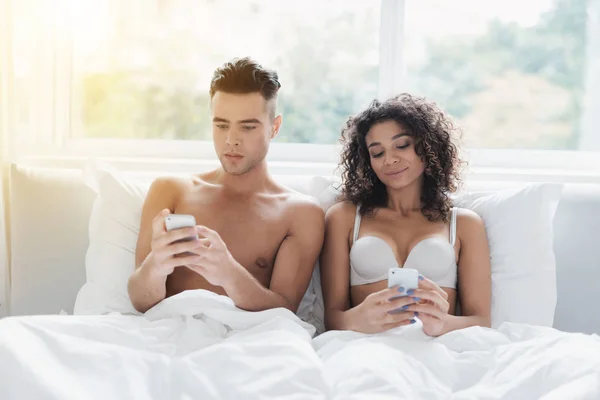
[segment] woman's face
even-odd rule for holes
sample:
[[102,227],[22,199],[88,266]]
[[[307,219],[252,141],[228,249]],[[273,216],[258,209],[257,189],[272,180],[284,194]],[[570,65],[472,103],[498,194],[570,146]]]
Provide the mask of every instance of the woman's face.
[[371,166],[378,177],[388,188],[395,189],[401,189],[411,184],[420,178],[425,168],[425,165],[420,156],[416,154],[415,143],[415,139],[409,135],[405,128],[394,121],[385,121],[372,126],[365,138],[369,154]]

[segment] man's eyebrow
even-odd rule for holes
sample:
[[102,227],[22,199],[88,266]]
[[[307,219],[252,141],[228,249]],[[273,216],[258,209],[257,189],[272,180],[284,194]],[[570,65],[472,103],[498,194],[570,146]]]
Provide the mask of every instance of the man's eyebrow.
[[213,122],[220,122],[229,123],[229,120],[222,118],[218,117],[214,117],[213,120]]
[[259,124],[263,123],[259,120],[255,118],[251,118],[253,119],[246,119],[238,121],[238,123],[249,123]]
[[[393,137],[392,138],[391,140],[395,140],[401,137],[406,136],[410,136],[409,134],[405,132],[401,132]],[[373,146],[381,145],[381,143],[379,142],[373,142],[367,146],[369,147],[367,148],[375,147]]]

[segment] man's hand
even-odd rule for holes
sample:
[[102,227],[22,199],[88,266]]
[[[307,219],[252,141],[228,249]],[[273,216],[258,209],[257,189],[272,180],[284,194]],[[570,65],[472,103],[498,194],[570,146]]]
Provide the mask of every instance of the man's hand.
[[229,251],[225,243],[217,232],[204,226],[196,226],[196,230],[200,238],[198,241],[201,245],[194,250],[198,255],[192,262],[186,265],[187,267],[203,276],[210,284],[217,286],[226,287],[227,282],[233,279],[235,274],[243,268],[234,258]]
[[[191,236],[197,236],[196,227],[184,228],[167,231],[165,227],[165,219],[170,213],[169,209],[164,209],[153,219],[152,226],[152,231],[151,250],[144,261],[142,266],[151,270],[151,272],[159,276],[167,276],[171,274],[175,267],[182,266],[192,263],[198,262],[201,257],[197,254],[200,248],[204,247],[204,242],[199,239],[175,243],[180,240],[188,238]],[[188,255],[182,255],[187,252],[192,253]]]

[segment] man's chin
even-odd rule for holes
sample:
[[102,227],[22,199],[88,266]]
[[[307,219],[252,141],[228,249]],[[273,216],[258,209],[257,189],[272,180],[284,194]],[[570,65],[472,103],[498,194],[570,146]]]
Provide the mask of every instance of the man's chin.
[[247,173],[247,171],[242,171],[232,170],[224,169],[225,172],[230,175],[237,176],[241,176]]
[[230,165],[227,163],[222,163],[222,167],[224,171],[228,174],[236,176],[240,176],[245,174],[252,170],[251,166],[234,165]]

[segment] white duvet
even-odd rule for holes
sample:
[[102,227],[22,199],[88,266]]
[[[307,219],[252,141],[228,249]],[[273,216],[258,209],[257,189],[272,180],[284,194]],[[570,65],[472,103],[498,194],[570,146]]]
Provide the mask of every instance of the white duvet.
[[497,329],[468,328],[433,339],[423,334],[419,323],[384,334],[364,335],[351,332],[329,332],[312,339],[314,329],[287,310],[279,309],[256,313],[245,312],[235,308],[228,298],[200,290],[185,292],[164,301],[143,316],[43,316],[0,319],[0,399],[349,399],[600,399],[600,340],[598,336],[565,333],[550,329],[517,324],[506,324]]

